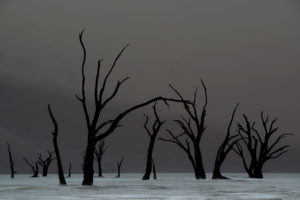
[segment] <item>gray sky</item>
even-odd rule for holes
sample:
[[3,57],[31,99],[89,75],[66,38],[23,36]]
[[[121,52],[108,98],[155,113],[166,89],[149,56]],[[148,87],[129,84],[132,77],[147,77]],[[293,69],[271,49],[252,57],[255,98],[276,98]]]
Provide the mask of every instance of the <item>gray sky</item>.
[[[299,120],[300,100],[299,81],[300,47],[300,5],[298,1],[241,1],[237,0],[223,1],[106,1],[84,1],[74,0],[32,1],[0,0],[0,85],[1,93],[0,116],[0,154],[2,158],[0,162],[0,172],[8,172],[8,159],[5,144],[7,140],[11,143],[16,160],[17,169],[21,171],[26,169],[21,158],[35,159],[38,152],[46,152],[47,148],[51,148],[51,125],[46,108],[47,103],[51,103],[60,125],[60,142],[64,162],[73,162],[75,169],[80,170],[80,154],[84,147],[86,138],[81,107],[74,97],[80,90],[80,65],[82,54],[77,35],[83,28],[87,29],[84,38],[88,53],[87,67],[89,80],[93,81],[97,59],[104,57],[105,71],[122,47],[129,42],[129,46],[110,80],[110,86],[114,85],[119,78],[131,76],[131,78],[107,110],[108,117],[134,104],[158,95],[175,97],[168,87],[168,83],[172,83],[187,97],[192,97],[194,88],[199,85],[201,77],[207,85],[209,98],[207,120],[208,127],[202,142],[206,170],[211,172],[217,148],[225,132],[230,115],[237,100],[240,104],[236,120],[241,119],[241,114],[246,113],[253,119],[258,120],[260,109],[274,116],[279,116],[280,131],[296,133],[286,142],[292,145],[288,154],[266,166],[266,170],[294,172],[300,169],[299,155],[300,151]],[[106,153],[104,169],[115,169],[115,163],[123,154],[127,157],[123,165],[126,171],[143,172],[148,139],[143,127],[143,118],[140,112],[134,112],[123,122],[126,126],[121,128],[108,139],[111,148]],[[190,163],[178,148],[158,141],[154,154],[159,171],[182,171],[191,169]],[[231,155],[224,165],[224,170],[239,170],[243,167],[235,155]],[[170,111],[162,106],[162,116],[177,117],[176,108]],[[148,108],[142,111],[151,113]],[[199,105],[202,100],[203,94],[199,99]]]

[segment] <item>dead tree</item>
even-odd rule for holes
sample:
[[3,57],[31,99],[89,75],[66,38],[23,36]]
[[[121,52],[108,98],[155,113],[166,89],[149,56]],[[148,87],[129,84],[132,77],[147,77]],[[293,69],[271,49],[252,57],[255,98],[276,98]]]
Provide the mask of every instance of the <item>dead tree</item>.
[[55,158],[54,156],[53,158],[53,152],[50,152],[48,149],[47,153],[48,151],[48,157],[46,159],[42,159],[42,155],[40,154],[39,153],[38,163],[43,169],[43,177],[46,177],[47,176],[49,167],[51,163]]
[[[205,98],[204,104],[202,110],[200,117],[198,115],[197,104],[196,106],[197,92],[198,88],[196,88],[194,94],[194,98],[192,104],[189,104],[184,101],[182,101],[183,105],[185,110],[188,115],[188,119],[182,115],[180,120],[174,120],[177,124],[182,130],[183,132],[177,135],[172,132],[171,130],[167,129],[168,134],[172,137],[170,139],[158,138],[161,140],[168,142],[174,143],[183,150],[187,154],[188,158],[192,164],[194,170],[195,178],[198,179],[205,179],[206,177],[205,171],[203,165],[200,144],[201,139],[204,132],[206,128],[205,125],[206,110],[207,104],[207,90],[205,84],[201,79],[202,86],[204,90]],[[184,99],[182,95],[171,85],[170,86],[171,88],[179,97],[182,100]]]
[[228,126],[225,138],[222,143],[218,149],[217,154],[215,161],[212,179],[228,179],[228,178],[222,175],[220,170],[222,165],[228,154],[239,140],[237,137],[239,135],[232,135],[231,132],[231,128],[234,118],[239,102],[235,107],[233,112]]
[[9,157],[10,164],[11,178],[14,178],[14,174],[17,172],[14,170],[14,162],[12,158],[12,155],[9,143],[7,141],[7,145]]
[[59,180],[60,184],[65,185],[66,185],[66,183],[63,170],[60,154],[57,142],[58,132],[58,125],[56,120],[51,110],[51,108],[49,104],[48,105],[48,111],[51,119],[54,126],[54,130],[52,131],[53,139],[53,144],[56,157],[57,162],[58,172]]
[[[245,114],[243,116],[245,124],[237,123],[238,132],[241,138],[240,142],[237,143],[234,150],[241,157],[244,167],[250,178],[263,178],[263,172],[262,172],[264,164],[271,159],[275,159],[287,152],[287,148],[291,145],[280,145],[283,139],[288,136],[293,134],[289,133],[281,133],[278,135],[275,134],[278,132],[279,127],[275,125],[277,121],[277,117],[270,121],[269,120],[269,116],[265,117],[263,112],[261,112],[260,117],[262,126],[262,130],[258,130],[255,126],[256,122],[250,122]],[[250,158],[247,162],[246,149],[248,156]]]
[[152,159],[152,165],[153,175],[153,179],[156,180],[157,179],[156,170],[155,164],[153,158]]
[[71,176],[71,170],[72,166],[71,163],[69,163],[68,176],[66,177],[70,178]]
[[98,176],[101,177],[102,177],[102,158],[104,154],[108,147],[108,144],[107,146],[104,140],[101,140],[98,145],[96,149],[95,150],[95,158],[97,162],[98,166]]
[[124,155],[121,160],[118,162],[117,163],[117,174],[116,178],[120,178],[121,168],[124,158]]
[[156,138],[162,126],[165,122],[166,121],[161,121],[158,115],[156,108],[156,102],[152,108],[154,113],[155,119],[155,120],[152,126],[151,131],[148,127],[148,124],[149,118],[145,113],[144,115],[146,118],[144,125],[144,128],[150,139],[149,145],[148,146],[147,157],[146,166],[146,170],[142,180],[149,180],[150,176],[152,170],[153,160],[152,156]]
[[28,166],[32,169],[33,173],[34,174],[30,177],[38,177],[39,170],[38,163],[39,162],[35,162],[32,164],[26,159],[25,158],[23,159]]
[[85,158],[83,166],[84,175],[82,185],[93,185],[93,177],[94,171],[93,167],[94,163],[94,153],[97,142],[102,140],[113,133],[120,125],[121,120],[126,116],[132,112],[140,108],[144,107],[157,101],[163,101],[166,103],[167,101],[180,102],[183,100],[179,100],[161,97],[157,97],[136,105],[135,105],[120,113],[114,118],[100,123],[100,119],[106,106],[114,99],[118,92],[122,84],[129,79],[129,77],[117,82],[117,83],[112,93],[105,98],[105,94],[107,87],[107,82],[119,59],[128,46],[128,44],[121,50],[114,60],[109,70],[105,75],[102,83],[100,86],[99,83],[100,71],[102,60],[98,61],[95,83],[94,84],[94,101],[95,105],[92,114],[88,109],[85,87],[86,87],[85,67],[86,59],[86,49],[82,39],[84,30],[79,34],[79,39],[83,52],[83,58],[81,66],[81,73],[82,77],[81,88],[81,96],[76,95],[76,97],[80,102],[82,106],[85,118],[87,129],[87,142],[85,154]]

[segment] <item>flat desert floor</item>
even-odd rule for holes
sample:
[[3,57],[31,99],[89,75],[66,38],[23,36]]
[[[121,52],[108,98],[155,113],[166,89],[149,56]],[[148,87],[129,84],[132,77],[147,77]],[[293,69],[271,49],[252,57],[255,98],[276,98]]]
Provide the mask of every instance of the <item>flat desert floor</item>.
[[104,178],[94,178],[94,186],[81,186],[82,174],[74,174],[71,178],[67,178],[68,186],[60,186],[58,182],[57,174],[51,174],[46,177],[32,178],[27,174],[17,174],[14,179],[10,179],[10,175],[0,175],[0,199],[3,200],[79,200],[101,199],[105,200],[118,199],[127,199],[131,200],[142,199],[171,199],[180,200],[185,199],[196,200],[259,200],[295,200],[300,199],[300,174],[266,173],[264,179],[249,179],[246,174],[241,174],[235,173],[229,174],[223,173],[232,180],[210,180],[211,174],[207,174],[208,180],[195,180],[192,173],[158,173],[158,180],[141,181],[142,174],[128,173],[123,173],[120,178],[114,178],[114,174],[105,174]]

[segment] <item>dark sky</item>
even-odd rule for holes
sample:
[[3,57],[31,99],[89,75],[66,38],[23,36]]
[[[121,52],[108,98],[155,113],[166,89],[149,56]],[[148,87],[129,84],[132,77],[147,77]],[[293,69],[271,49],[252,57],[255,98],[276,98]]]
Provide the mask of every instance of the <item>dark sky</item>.
[[[102,1],[96,0],[84,1],[74,0],[32,1],[0,0],[0,89],[1,93],[0,114],[0,172],[8,172],[8,161],[5,143],[10,141],[16,161],[17,171],[27,170],[21,158],[35,159],[38,153],[52,148],[50,131],[52,127],[46,109],[47,103],[51,103],[60,125],[60,143],[64,163],[72,162],[76,170],[80,169],[81,155],[86,139],[82,110],[74,95],[80,91],[80,65],[82,54],[77,35],[83,28],[87,29],[84,38],[88,53],[87,67],[89,80],[93,81],[97,59],[103,58],[107,70],[117,53],[126,43],[130,44],[112,77],[109,86],[113,86],[119,78],[131,76],[131,78],[107,110],[107,116],[112,116],[130,106],[158,95],[175,97],[168,87],[170,82],[188,98],[192,97],[194,88],[200,85],[200,78],[204,80],[208,88],[207,130],[202,142],[206,170],[211,171],[217,148],[223,136],[234,105],[239,100],[240,104],[236,119],[240,121],[242,113],[247,113],[252,120],[259,120],[259,111],[263,110],[273,116],[279,116],[280,131],[296,133],[286,142],[292,145],[288,154],[266,166],[267,171],[299,172],[300,167],[299,156],[300,150],[299,121],[300,101],[299,80],[300,68],[300,6],[298,1],[281,0],[263,1],[241,1],[237,0],[223,1]],[[114,169],[117,160],[125,155],[124,167],[126,171],[140,172],[144,170],[146,149],[148,144],[148,138],[143,128],[143,117],[140,112],[152,113],[148,108],[132,114],[123,121],[124,126],[114,133],[108,140],[110,147],[104,160],[106,170]],[[159,171],[180,171],[191,170],[190,164],[183,152],[173,145],[158,142],[154,153]],[[235,155],[231,155],[224,165],[225,170],[242,170],[242,165]],[[161,105],[161,115],[165,117],[176,118],[179,110],[176,105],[170,110]],[[199,106],[202,102],[203,93],[199,93]],[[169,121],[169,128],[174,125]],[[165,130],[160,133],[165,136]]]

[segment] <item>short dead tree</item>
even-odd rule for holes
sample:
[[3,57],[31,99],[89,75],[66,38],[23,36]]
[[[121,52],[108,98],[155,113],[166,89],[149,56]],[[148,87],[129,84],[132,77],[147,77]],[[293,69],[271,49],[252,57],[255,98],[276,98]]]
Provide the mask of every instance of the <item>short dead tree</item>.
[[71,163],[69,163],[68,176],[66,177],[70,178],[71,176],[71,170],[72,166]]
[[102,160],[103,156],[106,151],[108,147],[108,146],[105,142],[105,140],[100,140],[99,144],[98,145],[95,149],[95,159],[98,165],[98,177],[102,177]]
[[14,162],[12,158],[12,155],[10,146],[8,142],[7,141],[7,145],[9,157],[10,164],[11,178],[14,178],[14,175],[16,172],[14,168]]
[[[275,159],[287,152],[287,148],[291,145],[279,145],[283,142],[281,141],[288,136],[293,135],[290,133],[280,133],[276,135],[278,133],[279,127],[275,125],[278,119],[277,117],[270,121],[268,116],[264,116],[264,112],[260,112],[260,117],[262,126],[262,130],[256,129],[255,124],[257,122],[250,122],[248,118],[245,114],[243,116],[245,124],[237,123],[238,132],[241,138],[240,142],[236,143],[234,150],[241,158],[244,166],[245,170],[250,178],[263,178],[263,167],[266,162],[272,159]],[[249,160],[247,161],[248,156]]]
[[38,177],[39,169],[38,165],[39,167],[39,165],[37,161],[33,163],[33,164],[28,161],[28,160],[24,158],[25,159],[23,159],[28,166],[32,169],[33,173],[34,174],[30,177]]
[[55,158],[54,156],[53,158],[53,153],[55,152],[50,152],[48,149],[47,153],[48,151],[48,157],[45,159],[43,159],[41,154],[39,154],[38,163],[42,168],[43,170],[42,174],[44,178],[45,177],[47,176],[49,167],[51,163]]
[[124,158],[124,155],[121,160],[118,162],[117,163],[117,174],[116,178],[120,178],[121,168]]
[[54,130],[52,132],[53,138],[52,140],[56,157],[57,163],[58,173],[59,181],[61,185],[66,185],[66,183],[63,170],[60,154],[57,142],[58,132],[58,125],[56,120],[52,112],[50,105],[48,103],[48,111],[51,119],[54,126]]

